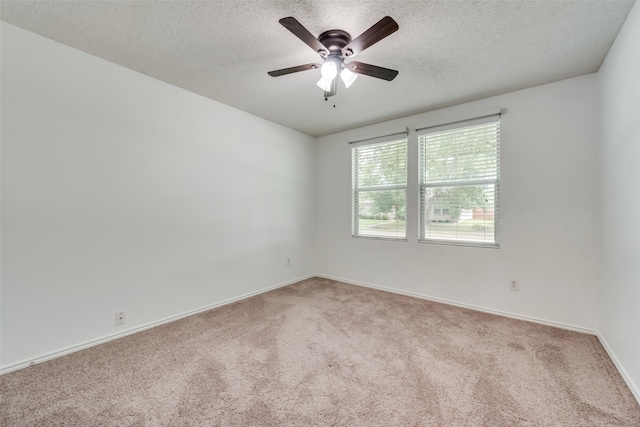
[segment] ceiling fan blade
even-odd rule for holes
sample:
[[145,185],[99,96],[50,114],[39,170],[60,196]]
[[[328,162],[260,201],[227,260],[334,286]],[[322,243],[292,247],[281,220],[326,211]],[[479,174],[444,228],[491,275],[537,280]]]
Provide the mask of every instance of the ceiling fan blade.
[[272,71],[268,72],[269,76],[275,77],[289,74],[302,71],[320,68],[321,64],[311,63],[309,64],[301,65],[293,67]]
[[386,68],[364,63],[356,61],[351,61],[346,67],[353,72],[389,81],[391,81],[398,75],[398,71]]
[[318,39],[311,34],[308,30],[293,17],[286,17],[279,20],[281,24],[318,53],[325,58],[329,53],[324,45],[318,41]]
[[399,29],[398,25],[390,16],[386,16],[379,21],[355,39],[342,49],[342,52],[345,57],[354,56],[391,34]]

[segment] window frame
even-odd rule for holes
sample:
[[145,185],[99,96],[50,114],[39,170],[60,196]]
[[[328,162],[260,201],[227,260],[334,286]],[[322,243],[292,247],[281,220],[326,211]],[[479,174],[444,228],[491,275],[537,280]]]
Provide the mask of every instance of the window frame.
[[[492,248],[500,248],[500,242],[499,236],[500,200],[500,124],[501,112],[484,116],[465,120],[460,120],[452,123],[416,129],[418,140],[418,161],[419,165],[418,172],[418,239],[419,243],[438,244]],[[475,126],[483,126],[490,123],[496,123],[496,141],[495,176],[491,178],[451,179],[429,181],[425,180],[426,156],[425,151],[426,143],[423,139],[426,135],[438,133],[449,130],[465,129]],[[426,207],[426,193],[428,188],[459,187],[465,186],[493,186],[493,241],[483,241],[467,239],[427,237],[426,232],[427,228],[425,211]],[[445,210],[441,206],[441,211]]]
[[[351,224],[351,234],[353,238],[375,239],[397,241],[407,241],[407,231],[408,223],[407,219],[408,191],[408,171],[409,155],[408,132],[404,132],[400,134],[395,134],[368,140],[362,140],[350,143],[352,145],[351,150],[352,179],[351,194],[352,207]],[[360,234],[360,196],[363,192],[386,191],[392,191],[394,190],[404,190],[404,204],[405,220],[403,236],[398,236],[378,234]],[[379,185],[361,186],[358,185],[359,170],[357,157],[361,148],[396,143],[404,143],[405,157],[405,169],[404,184]]]

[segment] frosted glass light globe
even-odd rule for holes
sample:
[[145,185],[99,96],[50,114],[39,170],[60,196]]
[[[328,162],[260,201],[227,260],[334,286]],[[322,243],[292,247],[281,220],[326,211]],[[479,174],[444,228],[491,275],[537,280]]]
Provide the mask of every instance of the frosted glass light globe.
[[332,80],[325,79],[323,76],[317,83],[317,86],[324,90],[324,91],[328,92],[331,90]]
[[333,80],[337,75],[337,67],[335,62],[331,61],[325,61],[322,65],[320,70],[323,78],[329,80]]
[[348,68],[344,68],[341,73],[340,75],[347,89],[348,88],[349,88],[354,81],[355,81],[358,76],[350,70]]

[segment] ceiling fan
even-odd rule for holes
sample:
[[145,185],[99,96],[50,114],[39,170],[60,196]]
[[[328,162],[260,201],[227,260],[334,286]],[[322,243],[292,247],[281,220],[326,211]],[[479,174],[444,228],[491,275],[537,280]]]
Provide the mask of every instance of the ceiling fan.
[[288,17],[278,20],[281,24],[314,50],[323,58],[324,63],[313,63],[267,72],[273,77],[319,68],[322,76],[317,85],[324,90],[325,99],[336,94],[337,90],[336,76],[339,74],[347,88],[354,82],[358,74],[366,75],[384,80],[391,81],[398,75],[398,71],[356,61],[345,63],[345,59],[351,58],[399,29],[398,25],[390,16],[386,16],[353,40],[347,31],[339,30],[333,30],[325,31],[316,38],[293,17]]

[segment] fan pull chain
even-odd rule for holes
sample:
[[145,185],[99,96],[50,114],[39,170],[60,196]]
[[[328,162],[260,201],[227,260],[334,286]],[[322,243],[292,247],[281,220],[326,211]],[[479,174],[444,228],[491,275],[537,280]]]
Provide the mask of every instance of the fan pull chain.
[[[335,97],[334,99],[333,108],[336,108]],[[328,102],[328,97],[325,96],[325,101]]]

